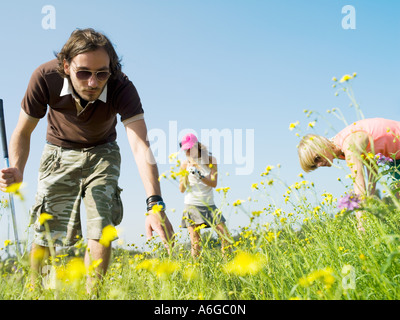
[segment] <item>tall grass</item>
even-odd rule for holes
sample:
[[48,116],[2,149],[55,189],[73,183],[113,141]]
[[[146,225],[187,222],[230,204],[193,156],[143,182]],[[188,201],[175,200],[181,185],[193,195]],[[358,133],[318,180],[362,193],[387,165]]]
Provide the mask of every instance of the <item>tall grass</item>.
[[[283,212],[277,219],[284,221],[273,228],[255,220],[235,235],[232,242],[233,253],[226,258],[221,255],[217,240],[212,237],[204,237],[202,256],[199,260],[193,260],[187,247],[182,243],[177,244],[171,256],[156,242],[151,252],[136,252],[118,248],[114,250],[112,263],[100,287],[96,299],[178,299],[182,300],[199,299],[392,299],[400,299],[400,241],[398,212],[392,204],[387,204],[377,199],[369,199],[368,210],[364,216],[365,233],[358,230],[355,218],[350,213],[331,216],[329,212],[310,210],[304,212],[304,223],[300,229],[293,228],[294,219],[282,220]],[[86,299],[94,297],[86,295],[85,282],[85,271],[80,271],[70,266],[68,261],[82,255],[83,248],[70,251],[68,256],[63,253],[56,257],[57,273],[50,289],[39,287],[32,290],[29,285],[29,266],[25,259],[16,260],[11,259],[1,262],[0,299]],[[324,204],[326,210],[337,211],[334,204]],[[72,274],[66,277],[59,274],[61,269]],[[43,280],[51,280],[51,276],[45,276]]]

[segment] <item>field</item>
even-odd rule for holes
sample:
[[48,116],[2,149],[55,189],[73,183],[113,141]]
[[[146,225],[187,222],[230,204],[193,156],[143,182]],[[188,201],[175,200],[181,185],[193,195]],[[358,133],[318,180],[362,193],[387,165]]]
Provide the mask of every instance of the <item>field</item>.
[[[387,167],[383,164],[380,168],[378,177],[383,188],[382,197],[372,196],[358,202],[350,197],[350,191],[340,199],[336,199],[329,193],[317,194],[312,182],[306,180],[300,175],[298,181],[287,187],[281,194],[283,205],[278,206],[267,200],[272,190],[279,182],[278,167],[268,166],[260,176],[260,180],[252,185],[254,193],[253,199],[245,201],[255,201],[260,209],[256,211],[247,210],[242,199],[228,204],[226,198],[230,188],[220,188],[215,191],[222,199],[221,211],[234,207],[250,217],[250,223],[232,234],[228,250],[222,255],[220,248],[221,244],[215,233],[202,231],[202,252],[199,259],[192,259],[190,252],[190,245],[178,240],[170,255],[156,238],[149,242],[152,250],[144,252],[132,245],[124,249],[116,247],[113,251],[112,263],[97,292],[88,296],[86,292],[86,278],[95,268],[99,261],[93,261],[89,268],[84,267],[82,256],[86,249],[85,243],[82,239],[70,251],[54,253],[49,261],[51,273],[42,276],[43,286],[32,287],[30,281],[30,269],[26,255],[0,260],[0,300],[60,299],[65,300],[101,299],[164,300],[370,300],[396,300],[400,298],[400,204],[385,177]],[[362,221],[364,232],[360,230],[354,214],[357,210],[362,211]],[[172,168],[165,178],[176,180],[181,173]],[[6,241],[0,249],[4,252],[14,245],[11,241]]]
[[[95,299],[163,299],[193,300],[198,299],[260,300],[265,299],[399,299],[400,253],[400,238],[399,203],[392,197],[385,197],[383,201],[376,197],[367,198],[362,208],[364,231],[359,231],[354,214],[337,208],[337,199],[326,193],[320,196],[320,203],[310,203],[310,193],[315,193],[311,182],[303,180],[288,187],[285,197],[288,208],[293,203],[291,211],[269,205],[260,211],[248,212],[252,217],[251,223],[232,235],[230,244],[231,252],[221,255],[219,240],[209,232],[203,232],[203,251],[199,260],[192,259],[187,243],[177,242],[170,256],[157,240],[150,241],[154,250],[143,252],[117,248],[113,250],[112,263],[96,295]],[[59,253],[50,261],[56,271],[43,277],[45,287],[30,287],[29,267],[26,257],[1,261],[0,299],[83,299],[94,298],[86,295],[85,278],[90,271],[85,268],[81,257],[85,249],[84,241],[80,241],[71,251]],[[253,186],[261,192],[269,183],[261,183]],[[237,200],[232,206],[240,208],[244,204]],[[13,246],[7,240],[4,246]],[[264,182],[273,173],[268,173]],[[265,223],[266,216],[272,219]],[[226,189],[218,192],[230,192]]]

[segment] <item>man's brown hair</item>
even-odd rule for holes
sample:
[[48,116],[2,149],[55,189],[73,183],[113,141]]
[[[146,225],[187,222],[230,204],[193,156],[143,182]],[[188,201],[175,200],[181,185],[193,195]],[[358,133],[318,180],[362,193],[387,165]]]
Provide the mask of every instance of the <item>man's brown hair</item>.
[[60,52],[56,54],[58,61],[58,66],[57,70],[60,75],[65,78],[67,77],[64,70],[64,61],[65,59],[69,64],[73,58],[78,55],[87,52],[94,51],[100,48],[104,48],[108,54],[110,61],[110,70],[112,78],[118,77],[121,72],[121,62],[110,40],[103,34],[91,28],[85,29],[77,29],[72,32],[70,37],[64,45]]

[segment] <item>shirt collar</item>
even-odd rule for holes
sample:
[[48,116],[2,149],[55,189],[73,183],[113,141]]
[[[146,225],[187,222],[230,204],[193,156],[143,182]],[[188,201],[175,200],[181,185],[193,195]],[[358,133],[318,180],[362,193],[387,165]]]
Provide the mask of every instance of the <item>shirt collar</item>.
[[[75,99],[77,99],[76,95],[74,93],[73,88],[70,82],[67,78],[64,78],[64,81],[62,89],[59,97],[71,94]],[[109,84],[106,84],[101,94],[97,99],[105,103],[107,102],[107,85]]]

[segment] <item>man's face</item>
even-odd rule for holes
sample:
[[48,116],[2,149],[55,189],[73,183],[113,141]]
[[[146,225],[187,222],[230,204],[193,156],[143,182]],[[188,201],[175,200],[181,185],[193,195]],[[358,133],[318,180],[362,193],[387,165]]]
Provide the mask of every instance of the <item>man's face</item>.
[[[97,76],[92,72],[104,71],[109,72],[110,59],[106,51],[102,48],[96,50],[80,54],[76,56],[72,59],[70,64],[66,61],[64,61],[64,69],[66,74],[70,76],[71,83],[76,93],[85,100],[90,101],[96,100],[102,92],[108,80],[108,78],[104,80],[99,80]],[[77,71],[91,71],[92,73],[89,79],[82,80],[77,77]]]

